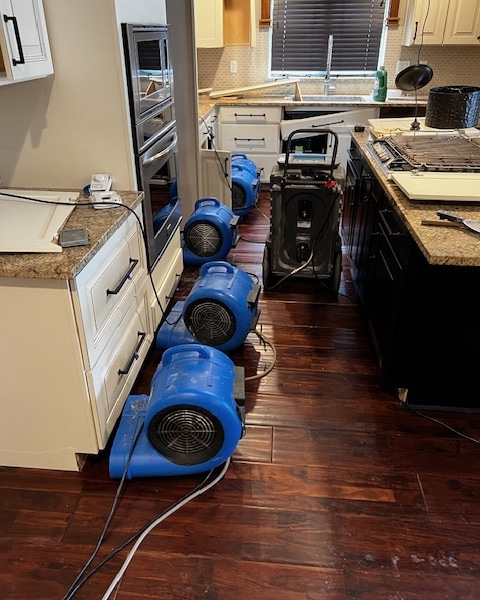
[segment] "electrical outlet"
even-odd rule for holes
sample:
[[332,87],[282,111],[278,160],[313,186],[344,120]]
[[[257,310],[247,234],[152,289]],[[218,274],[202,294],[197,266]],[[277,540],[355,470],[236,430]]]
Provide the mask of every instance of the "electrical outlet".
[[237,61],[233,60],[231,61],[230,62],[230,73],[237,73]]

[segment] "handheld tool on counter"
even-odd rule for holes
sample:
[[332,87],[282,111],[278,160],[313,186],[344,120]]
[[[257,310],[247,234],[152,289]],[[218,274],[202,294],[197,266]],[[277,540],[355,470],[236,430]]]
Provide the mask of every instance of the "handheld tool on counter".
[[466,227],[467,229],[476,233],[480,233],[480,220],[476,220],[463,218],[453,213],[441,210],[436,213],[439,217],[441,219],[437,221],[433,220],[422,220],[421,224],[429,226],[452,227]]

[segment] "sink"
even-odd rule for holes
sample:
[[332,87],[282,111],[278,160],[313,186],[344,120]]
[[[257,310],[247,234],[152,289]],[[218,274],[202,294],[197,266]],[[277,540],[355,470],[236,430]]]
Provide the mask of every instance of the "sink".
[[307,102],[311,102],[320,103],[324,102],[329,103],[353,103],[366,102],[365,97],[361,96],[345,95],[302,95],[302,101]]

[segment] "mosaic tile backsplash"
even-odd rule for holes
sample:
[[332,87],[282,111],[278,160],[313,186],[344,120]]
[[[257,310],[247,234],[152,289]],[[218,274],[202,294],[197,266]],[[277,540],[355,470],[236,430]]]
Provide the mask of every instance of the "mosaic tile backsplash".
[[[216,91],[261,83],[268,81],[269,49],[270,34],[268,30],[257,30],[257,45],[253,47],[235,46],[211,49],[201,48],[197,49],[199,88],[212,88]],[[420,60],[428,63],[434,71],[434,76],[430,84],[418,92],[426,96],[429,88],[450,85],[465,85],[480,86],[480,70],[478,66],[480,58],[480,47],[468,46],[424,46],[421,51]],[[389,28],[386,46],[385,66],[389,75],[388,88],[395,88],[394,81],[397,70],[397,61],[408,61],[415,65],[418,61],[418,47],[402,47],[403,26],[397,28]],[[370,94],[373,83],[373,78],[362,78],[340,79],[336,80],[336,93],[345,94]],[[313,78],[301,80],[302,93],[323,93],[322,80]],[[232,60],[237,61],[237,73],[230,74],[230,64]]]

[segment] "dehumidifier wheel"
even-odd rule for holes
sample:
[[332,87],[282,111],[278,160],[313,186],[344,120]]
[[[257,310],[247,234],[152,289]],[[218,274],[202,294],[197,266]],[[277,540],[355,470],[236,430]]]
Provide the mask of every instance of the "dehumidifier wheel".
[[262,272],[263,286],[265,290],[271,289],[275,284],[278,278],[273,274],[271,269],[272,265],[271,254],[271,248],[267,245],[265,245],[263,259],[262,268]]
[[333,260],[333,264],[332,273],[329,279],[329,286],[333,291],[337,293],[340,285],[342,269],[342,261],[341,240],[342,239],[338,238],[336,243],[334,255]]

